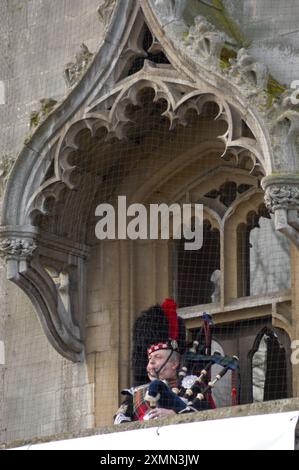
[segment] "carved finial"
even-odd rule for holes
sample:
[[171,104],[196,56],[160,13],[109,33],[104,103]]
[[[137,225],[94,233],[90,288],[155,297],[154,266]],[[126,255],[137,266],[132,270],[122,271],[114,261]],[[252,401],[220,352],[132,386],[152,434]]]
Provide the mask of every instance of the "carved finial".
[[30,128],[38,127],[46,118],[48,115],[53,109],[56,106],[57,102],[55,99],[51,98],[44,98],[40,100],[40,108],[41,109],[32,111],[30,115]]
[[77,53],[74,62],[71,62],[66,65],[64,71],[64,75],[67,85],[71,87],[76,84],[83,74],[90,62],[93,55],[89,50],[87,46],[83,42],[80,46],[80,50]]
[[259,92],[267,90],[269,75],[268,69],[266,65],[259,62],[252,56],[249,53],[245,48],[241,48],[237,53],[236,59],[229,59],[231,66],[228,70],[229,75],[234,78],[238,84],[244,84],[251,85]]
[[299,131],[299,107],[294,98],[294,90],[287,89],[275,102],[266,115],[270,131],[275,164],[275,170],[284,173],[286,170],[290,172],[295,170],[298,173],[299,149],[298,139]]
[[189,50],[196,55],[199,61],[209,62],[210,67],[220,68],[220,55],[225,43],[228,38],[225,33],[219,32],[216,29],[204,16],[197,16],[194,21],[194,26],[191,26],[186,40]]

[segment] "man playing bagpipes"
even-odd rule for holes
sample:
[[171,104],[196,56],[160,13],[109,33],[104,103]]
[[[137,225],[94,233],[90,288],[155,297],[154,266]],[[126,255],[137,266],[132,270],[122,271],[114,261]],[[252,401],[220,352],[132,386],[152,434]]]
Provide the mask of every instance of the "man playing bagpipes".
[[[175,302],[171,299],[166,299],[161,306],[157,304],[141,314],[135,323],[133,333],[133,363],[134,379],[137,386],[123,390],[122,394],[127,397],[115,415],[114,424],[132,421],[163,418],[172,415],[210,409],[215,407],[211,397],[210,388],[222,377],[216,378],[213,384],[207,383],[210,367],[214,362],[222,365],[219,356],[198,355],[196,349],[198,341],[193,342],[193,349],[188,351],[186,366],[180,369],[181,353],[185,351],[186,347],[184,322],[177,315]],[[200,375],[187,375],[189,365],[194,371],[194,363],[198,364],[197,357],[206,367],[206,372],[203,368]],[[229,362],[225,363],[223,375],[231,366]],[[209,335],[204,334],[209,340]],[[207,348],[205,352],[210,352]]]

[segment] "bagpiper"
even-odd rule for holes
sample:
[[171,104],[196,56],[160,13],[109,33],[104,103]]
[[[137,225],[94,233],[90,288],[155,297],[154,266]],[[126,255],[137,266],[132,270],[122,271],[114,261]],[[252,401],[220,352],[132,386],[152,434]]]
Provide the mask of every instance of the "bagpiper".
[[162,418],[176,414],[187,413],[194,411],[206,410],[212,407],[210,402],[204,397],[193,406],[190,402],[190,397],[181,397],[179,393],[186,378],[179,374],[181,363],[181,355],[186,351],[186,333],[183,319],[177,315],[177,304],[171,299],[167,299],[160,305],[154,305],[140,315],[135,322],[133,332],[133,350],[132,361],[135,386],[129,389],[122,390],[122,394],[126,397],[114,418],[114,424],[133,421]]

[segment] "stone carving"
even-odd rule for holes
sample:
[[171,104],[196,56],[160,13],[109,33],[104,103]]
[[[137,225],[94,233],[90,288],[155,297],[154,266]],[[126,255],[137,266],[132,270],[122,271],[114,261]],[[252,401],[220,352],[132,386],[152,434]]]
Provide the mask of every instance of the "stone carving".
[[265,200],[265,204],[269,211],[274,212],[279,209],[283,209],[287,210],[292,209],[299,209],[299,186],[284,184],[286,185],[271,185],[266,188],[264,200]]
[[70,277],[69,273],[65,271],[60,272],[50,267],[45,266],[45,269],[51,278],[55,286],[58,295],[57,299],[60,304],[60,307],[65,311],[64,317],[65,323],[71,331],[72,327],[70,320],[72,311],[71,304],[72,299],[70,293],[72,289]]
[[60,273],[59,278],[59,282],[56,284],[57,290],[60,296],[66,311],[70,312],[71,308],[70,288],[71,290],[70,281],[70,277],[68,273]]
[[151,0],[152,6],[156,13],[157,17],[161,20],[162,26],[164,29],[168,30],[169,28],[173,30],[174,34],[182,37],[188,31],[188,27],[185,22],[183,18],[183,14],[188,0]]
[[[187,28],[188,33],[184,36],[177,33],[174,24],[170,21],[167,27],[167,33],[172,40],[175,46],[181,53],[183,57],[189,56],[193,63],[200,66],[200,70],[204,72],[213,72],[213,76],[220,75],[234,85],[240,93],[246,100],[247,105],[253,106],[258,112],[261,118],[261,124],[264,128],[265,133],[269,133],[271,140],[271,158],[273,162],[273,171],[299,171],[299,109],[297,95],[297,91],[288,90],[278,98],[284,87],[277,82],[278,91],[273,91],[269,85],[270,79],[267,67],[256,59],[244,48],[238,49],[231,44],[231,39],[219,31],[205,17],[199,16],[195,20],[194,25]],[[162,15],[164,25],[164,17],[173,15],[173,6],[177,2],[164,2],[160,0],[151,0],[151,4],[156,11],[157,16]],[[235,52],[237,58],[228,60],[228,67],[222,68],[220,65],[221,51],[228,46],[226,42],[230,42],[230,50]],[[209,76],[205,75],[208,82]]]
[[7,155],[5,155],[1,158],[0,163],[0,192],[2,192],[6,184],[9,174],[14,162],[14,160],[11,156]]
[[112,15],[115,5],[116,1],[114,0],[101,0],[101,1],[97,10],[99,17],[100,21],[102,22],[104,26],[107,26]]
[[1,256],[7,259],[9,258],[26,259],[32,257],[33,254],[37,247],[37,245],[35,241],[31,239],[13,238],[8,238],[0,241],[0,256]]
[[[104,96],[102,100],[98,99],[91,103],[85,111],[84,120],[77,121],[74,126],[68,128],[65,135],[60,141],[59,145],[63,152],[57,163],[57,178],[46,181],[36,193],[26,211],[30,218],[30,223],[34,223],[33,215],[48,215],[48,200],[54,200],[58,202],[65,186],[71,189],[76,189],[76,185],[74,175],[77,169],[72,163],[72,155],[77,151],[76,138],[77,133],[84,129],[88,129],[92,137],[101,127],[105,131],[106,139],[116,138],[120,140],[126,138],[128,118],[126,113],[129,106],[141,104],[140,99],[141,93],[144,88],[152,88],[155,94],[154,102],[163,99],[169,104],[163,114],[169,119],[171,129],[175,128],[177,124],[188,125],[187,116],[190,109],[195,110],[200,115],[206,103],[215,102],[220,110],[214,119],[226,120],[228,130],[225,135],[220,137],[229,151],[224,153],[223,158],[228,159],[228,154],[234,156],[234,162],[236,166],[243,165],[246,158],[252,161],[252,173],[260,173],[262,167],[257,150],[254,146],[254,139],[244,139],[233,140],[232,135],[236,113],[232,113],[231,109],[227,102],[212,94],[200,93],[191,83],[185,85],[176,83],[176,75],[171,68],[167,69],[168,78],[164,79],[163,74],[166,69],[160,69],[150,62],[146,62],[143,72],[146,79],[135,76],[123,86],[122,90],[117,92],[111,91],[113,98],[113,105],[110,111],[106,111],[108,107],[107,102],[111,103],[111,97]],[[174,74],[173,81],[170,74]],[[59,148],[56,155],[60,153]]]
[[212,274],[210,279],[211,281],[214,285],[214,290],[211,296],[211,301],[214,303],[220,302],[220,287],[221,275],[221,271],[217,269]]
[[68,63],[65,67],[64,72],[64,76],[67,84],[70,88],[75,85],[81,77],[89,64],[93,55],[89,50],[87,46],[83,42],[80,47],[80,51],[76,54],[75,61]]
[[283,233],[299,248],[299,220],[298,216],[299,204],[299,179],[296,175],[288,174],[283,175],[273,175],[263,178],[262,182],[262,186],[265,192],[265,204],[269,211],[274,213],[275,228],[279,231]]
[[190,26],[188,37],[186,41],[187,45],[191,52],[197,56],[198,60],[210,62],[210,66],[215,64],[220,69],[220,56],[225,42],[228,38],[225,34],[220,32],[202,16],[197,16],[194,21],[194,26]]
[[[169,81],[163,81],[161,77],[151,80],[150,74],[157,70],[148,66],[146,70],[147,74],[147,78],[146,82],[136,79],[124,86],[121,93],[114,94],[114,104],[112,110],[108,113],[104,112],[107,106],[105,97],[101,103],[97,100],[93,106],[92,102],[86,111],[85,118],[76,125],[68,129],[66,134],[60,144],[64,149],[63,158],[59,159],[60,170],[59,172],[60,184],[56,181],[54,187],[52,180],[49,180],[49,185],[45,184],[42,186],[41,191],[36,193],[35,199],[31,201],[31,205],[27,213],[30,214],[37,211],[42,214],[46,213],[43,208],[47,206],[47,200],[51,198],[57,200],[59,199],[59,191],[63,190],[64,183],[70,188],[75,189],[73,182],[73,175],[76,171],[76,166],[72,165],[69,159],[73,153],[77,149],[75,139],[77,133],[84,128],[88,128],[92,136],[101,127],[107,131],[109,138],[116,138],[120,140],[126,137],[128,118],[126,114],[126,110],[131,104],[136,105],[141,104],[140,99],[140,92],[145,88],[152,88],[155,93],[154,101],[160,99],[164,99],[168,104],[167,110],[162,114],[169,119],[171,130],[179,123],[186,125],[186,115],[190,109],[196,110],[199,116],[201,113],[204,105],[208,102],[215,101],[219,107],[219,114],[214,118],[228,121],[228,127],[232,128],[232,118],[230,108],[223,102],[212,95],[200,94],[194,95],[195,89],[186,85],[184,96],[178,92],[176,84]],[[180,85],[180,93],[184,89],[183,85]],[[94,118],[97,111],[97,119]]]
[[169,0],[165,2],[165,0],[153,0],[153,5],[156,10],[161,14],[163,18],[167,19],[168,21],[181,20],[187,3],[187,0]]
[[281,171],[289,171],[293,170],[298,171],[299,163],[299,142],[298,138],[299,134],[299,107],[293,99],[293,90],[289,89],[284,92],[279,99],[275,101],[271,109],[267,113],[267,117],[269,121],[270,132],[275,162],[275,169]]
[[[183,56],[187,56],[205,72],[212,72],[214,76],[221,76],[234,85],[247,104],[254,107],[261,117],[261,124],[264,128],[264,132],[270,135],[271,141],[270,158],[273,163],[273,171],[299,171],[299,105],[294,90],[288,90],[279,97],[269,87],[269,73],[267,67],[254,58],[246,49],[242,48],[238,50],[235,47],[236,59],[229,59],[228,67],[221,68],[221,53],[226,46],[226,41],[232,42],[225,34],[220,32],[204,17],[198,16],[195,20],[194,26],[190,27],[186,38],[175,33],[170,24],[167,32],[178,50],[180,50]],[[263,153],[260,149],[254,148],[250,145],[249,151],[258,159],[254,165],[254,172],[262,161],[260,157]],[[234,147],[229,142],[229,138],[225,137],[228,146]],[[277,84],[279,89],[285,89],[281,85]],[[242,148],[245,140],[243,139]]]
[[[83,250],[75,255],[70,256],[69,246],[63,244],[59,241],[48,239],[44,246],[40,245],[34,235],[16,234],[17,229],[11,232],[7,226],[0,234],[0,254],[5,260],[7,264],[7,278],[23,289],[35,305],[42,325],[53,347],[64,357],[75,362],[82,361],[84,356],[84,345],[82,337],[83,326],[80,320],[81,312],[85,311],[84,302],[85,278],[82,268],[84,263],[85,251]],[[51,265],[56,265],[57,272],[63,272],[59,285],[55,284],[49,272],[42,263],[43,256],[51,260]],[[76,286],[76,302],[71,305],[70,298],[71,283]],[[72,282],[69,278],[69,272],[72,277]],[[27,232],[27,226],[22,228]]]
[[256,92],[261,92],[267,90],[267,86],[269,77],[269,73],[267,67],[263,64],[259,62],[251,56],[245,48],[241,48],[237,53],[237,58],[229,60],[231,66],[228,70],[229,75],[235,78],[237,83],[245,85],[247,87],[250,83],[256,90]]
[[56,105],[57,101],[52,98],[45,98],[40,100],[40,102],[41,106],[39,110],[35,110],[31,112],[30,117],[30,127],[31,129],[39,126],[41,122],[43,122]]
[[229,66],[222,71],[221,64],[221,53],[226,46],[226,42],[230,42],[230,38],[224,33],[217,30],[205,17],[197,16],[194,21],[194,25],[189,28],[187,39],[187,47],[196,61],[203,64],[207,67],[228,76],[232,80],[241,88],[246,96],[261,94],[260,98],[265,105],[267,98],[266,92],[268,84],[269,74],[267,67],[252,57],[246,49],[242,48],[236,51],[236,59],[229,58]]

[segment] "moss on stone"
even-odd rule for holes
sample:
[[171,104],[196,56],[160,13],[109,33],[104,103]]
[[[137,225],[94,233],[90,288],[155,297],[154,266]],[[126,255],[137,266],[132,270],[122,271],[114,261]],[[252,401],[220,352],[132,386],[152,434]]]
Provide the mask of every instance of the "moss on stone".
[[41,111],[43,115],[43,116],[47,116],[50,113],[57,103],[57,101],[52,98],[45,98],[41,100],[40,99],[41,107]]
[[231,63],[230,60],[235,59],[236,59],[237,55],[236,51],[234,49],[226,47],[224,47],[221,52],[220,59],[220,65],[222,69],[225,69],[231,67]]
[[249,41],[247,41],[241,32],[237,24],[236,23],[227,11],[222,2],[222,0],[212,0],[213,4],[216,8],[214,13],[219,23],[227,34],[233,38],[238,46],[243,47],[249,47]]
[[270,75],[269,76],[267,87],[268,98],[267,107],[268,108],[270,108],[276,100],[280,97],[282,93],[286,91],[286,87],[285,86],[281,84]]
[[194,19],[197,15],[201,15],[205,17],[219,30],[221,30],[227,34],[232,40],[234,45],[240,47],[249,47],[249,41],[244,37],[237,24],[228,12],[223,4],[222,0],[210,0],[212,3],[203,2],[196,0],[189,0],[184,16],[187,22],[191,25]]
[[40,100],[41,106],[39,111],[35,110],[31,112],[30,117],[30,127],[31,129],[39,126],[40,123],[44,120],[57,104],[57,101],[52,98],[44,98]]
[[30,128],[33,128],[38,126],[39,124],[39,112],[37,111],[32,111],[30,115]]
[[[219,30],[223,31],[233,40],[232,44],[227,41],[221,52],[220,61],[220,67],[223,69],[227,69],[231,67],[231,59],[236,59],[238,50],[243,47],[247,49],[250,45],[250,43],[244,36],[237,24],[228,12],[225,7],[222,0],[209,0],[210,3],[203,1],[199,1],[189,0],[185,13],[186,19],[189,24],[193,23],[194,19],[197,15],[201,15],[205,17]],[[287,88],[276,80],[270,75],[269,78],[266,91],[268,98],[266,107],[268,110],[281,95]],[[185,33],[184,37],[188,40],[188,33]]]

